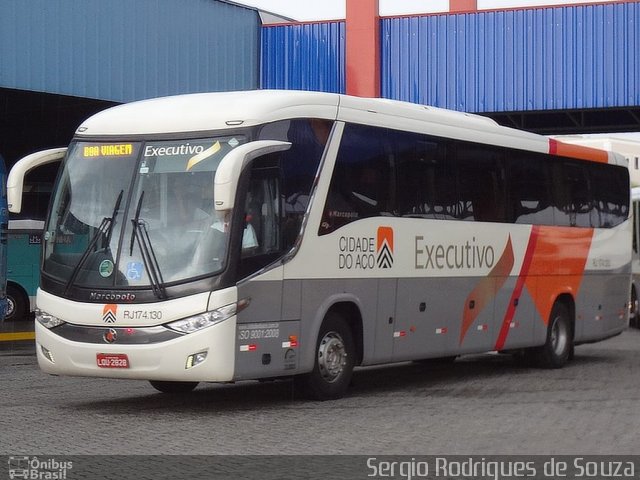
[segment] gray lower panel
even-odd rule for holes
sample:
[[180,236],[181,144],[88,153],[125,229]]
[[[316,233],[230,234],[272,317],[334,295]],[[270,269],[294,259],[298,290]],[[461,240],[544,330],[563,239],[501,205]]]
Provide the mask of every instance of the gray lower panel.
[[[239,298],[252,298],[251,305],[238,316],[238,350],[236,354],[236,378],[259,378],[308,372],[313,368],[318,332],[328,310],[339,303],[350,303],[360,312],[362,323],[363,364],[370,364],[536,346],[545,343],[548,319],[543,319],[535,300],[539,283],[548,281],[545,277],[529,278],[524,286],[517,287],[517,277],[494,277],[440,278],[293,280],[282,282],[249,282],[239,288]],[[628,299],[629,274],[604,275],[586,274],[582,280],[576,300],[576,341],[587,341],[604,338],[622,330],[626,324],[625,306]]]
[[239,380],[272,377],[292,374],[297,372],[299,360],[299,321],[279,322],[243,323],[237,325],[237,349],[235,357],[235,372],[234,379]]
[[628,325],[628,309],[630,278],[629,274],[609,275],[588,274],[584,276],[577,296],[576,307],[576,325],[575,340],[579,342],[595,340],[611,336],[623,330]]

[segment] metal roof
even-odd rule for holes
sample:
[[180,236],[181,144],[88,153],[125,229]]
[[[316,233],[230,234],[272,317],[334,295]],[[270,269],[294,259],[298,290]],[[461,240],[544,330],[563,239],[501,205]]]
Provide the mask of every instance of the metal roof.
[[337,93],[345,93],[345,21],[337,22],[289,24],[285,25],[266,26],[262,28],[262,36],[261,87],[266,88],[280,88],[323,91]]
[[[509,112],[638,107],[640,101],[640,2],[577,5],[386,18],[381,19],[381,95],[385,97],[469,112]],[[262,27],[262,63],[261,86],[265,88],[286,88],[345,92],[344,22],[328,22]]]
[[214,0],[64,0],[3,0],[0,4],[0,87],[102,99],[122,102],[179,93],[257,88],[259,83],[259,16],[257,10]]
[[640,3],[627,2],[457,14],[383,19],[382,24],[382,96],[474,112],[492,112],[600,108],[640,105]]

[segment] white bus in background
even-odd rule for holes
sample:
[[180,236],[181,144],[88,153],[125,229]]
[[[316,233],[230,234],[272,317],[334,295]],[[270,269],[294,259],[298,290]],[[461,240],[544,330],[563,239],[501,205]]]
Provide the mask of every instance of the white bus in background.
[[640,329],[640,250],[640,187],[632,187],[633,241],[632,272],[632,283],[630,309],[630,325]]
[[[560,368],[573,356],[574,346],[618,335],[627,326],[631,263],[630,187],[626,160],[613,153],[565,144],[548,138],[503,127],[486,118],[407,103],[323,93],[284,91],[252,91],[175,96],[117,106],[93,116],[81,125],[67,151],[54,189],[43,237],[43,260],[36,316],[37,359],[42,370],[52,374],[149,380],[160,392],[190,391],[199,383],[293,377],[295,386],[312,398],[333,399],[345,394],[355,366],[444,357],[496,350],[520,353],[545,367]],[[49,151],[18,162],[11,171],[8,188],[11,211],[20,211],[22,180],[27,170],[62,157]]]

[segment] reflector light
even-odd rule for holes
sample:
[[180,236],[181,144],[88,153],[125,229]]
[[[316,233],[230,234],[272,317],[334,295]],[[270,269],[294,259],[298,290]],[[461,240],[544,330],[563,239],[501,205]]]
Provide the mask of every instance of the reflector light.
[[187,357],[185,368],[185,369],[189,369],[202,363],[206,359],[207,355],[207,351],[202,351],[204,352],[199,352],[191,355]]
[[43,346],[41,346],[41,351],[44,357],[48,359],[51,363],[55,363],[52,353],[47,349]]

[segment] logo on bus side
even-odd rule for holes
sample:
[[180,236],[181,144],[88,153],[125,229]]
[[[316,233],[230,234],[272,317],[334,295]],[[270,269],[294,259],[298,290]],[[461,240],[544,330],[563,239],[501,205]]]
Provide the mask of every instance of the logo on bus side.
[[115,304],[106,304],[103,308],[103,321],[106,323],[115,323],[117,319],[116,317],[117,311],[117,305]]
[[356,237],[348,236],[341,236],[338,240],[339,253],[338,258],[338,267],[341,269],[353,270],[351,269],[365,270],[369,270],[377,267],[385,269],[392,268],[394,260],[394,233],[392,227],[378,227],[376,236],[367,237],[363,236]]
[[391,268],[393,264],[393,256],[394,246],[393,229],[390,227],[379,227],[377,233],[377,262],[379,268]]

